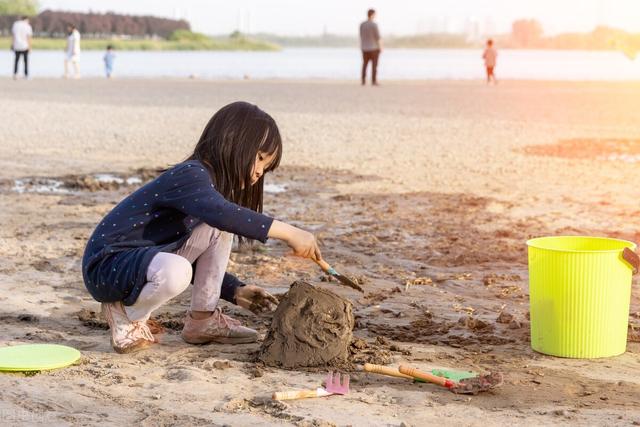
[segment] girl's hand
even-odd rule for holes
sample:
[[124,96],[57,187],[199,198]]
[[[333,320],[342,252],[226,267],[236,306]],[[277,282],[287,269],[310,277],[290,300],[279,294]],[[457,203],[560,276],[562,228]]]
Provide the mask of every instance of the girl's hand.
[[315,237],[312,233],[296,228],[291,237],[286,243],[293,249],[294,255],[314,260],[318,260],[322,259],[319,247]]
[[282,222],[274,220],[268,234],[269,236],[286,242],[293,250],[295,255],[318,261],[322,259],[321,253],[315,237],[312,233],[306,231]]
[[236,304],[257,314],[274,310],[273,309],[273,305],[277,306],[279,302],[275,297],[267,292],[263,288],[253,285],[246,285],[237,288],[235,294]]

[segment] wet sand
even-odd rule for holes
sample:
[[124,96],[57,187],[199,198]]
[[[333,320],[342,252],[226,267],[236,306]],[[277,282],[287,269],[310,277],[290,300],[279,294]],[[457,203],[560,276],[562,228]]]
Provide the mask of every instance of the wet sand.
[[[341,82],[226,82],[163,80],[0,81],[0,269],[2,330],[0,344],[47,342],[71,345],[83,351],[81,362],[71,368],[32,375],[1,375],[0,419],[9,423],[187,425],[425,425],[436,422],[442,425],[627,425],[640,422],[640,343],[640,295],[634,279],[628,352],[618,358],[594,360],[559,359],[535,353],[529,347],[528,293],[525,240],[529,237],[556,234],[606,235],[640,241],[638,166],[634,156],[640,152],[640,84],[503,82],[496,88],[473,82],[389,83],[375,89]],[[285,192],[265,194],[265,212],[313,231],[321,238],[326,259],[366,288],[365,296],[325,279],[314,264],[287,256],[287,248],[275,241],[234,252],[230,268],[243,279],[282,295],[295,280],[303,280],[352,300],[355,322],[352,361],[411,365],[425,370],[433,368],[504,372],[505,384],[498,390],[476,396],[458,396],[438,387],[352,371],[350,395],[281,403],[268,400],[274,390],[316,388],[324,376],[323,369],[289,371],[263,366],[254,360],[260,344],[190,346],[178,336],[189,299],[188,290],[155,316],[169,329],[161,345],[134,355],[117,355],[110,349],[104,322],[93,314],[100,309],[83,288],[79,258],[95,223],[133,187],[94,184],[93,174],[110,173],[148,178],[154,169],[178,162],[187,155],[212,113],[226,103],[241,99],[257,103],[276,118],[286,141],[282,167],[266,182],[284,186]],[[67,193],[14,192],[15,180],[35,177],[77,183]],[[225,310],[265,334],[271,320],[225,304]]]

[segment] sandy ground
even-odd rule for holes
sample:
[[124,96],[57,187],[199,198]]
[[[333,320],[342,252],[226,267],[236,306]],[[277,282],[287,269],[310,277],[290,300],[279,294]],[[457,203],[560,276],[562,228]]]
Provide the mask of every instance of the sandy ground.
[[[535,353],[529,347],[528,294],[525,239],[549,234],[594,234],[640,240],[640,217],[637,155],[640,150],[640,84],[503,82],[496,88],[473,82],[390,83],[378,88],[327,82],[219,82],[164,80],[0,81],[0,319],[0,344],[47,342],[71,345],[83,351],[79,364],[58,371],[0,376],[0,423],[7,424],[90,425],[100,423],[123,425],[429,425],[640,425],[640,345],[633,327],[640,324],[640,294],[634,281],[627,354],[615,358],[595,360],[558,359]],[[131,187],[52,194],[13,191],[16,179],[36,177],[75,180],[97,173],[137,174],[136,169],[162,167],[185,158],[212,112],[234,99],[255,102],[276,117],[286,141],[283,165],[267,182],[284,186],[287,191],[265,195],[266,212],[314,231],[322,239],[325,258],[363,283],[365,296],[324,280],[313,264],[286,256],[287,250],[278,241],[233,253],[230,269],[246,280],[281,295],[294,280],[305,280],[338,293],[354,302],[356,322],[353,361],[406,362],[423,369],[438,367],[505,372],[505,385],[497,391],[467,398],[430,385],[414,385],[401,380],[352,372],[352,391],[348,396],[279,403],[269,401],[272,391],[318,387],[323,370],[285,371],[256,365],[253,354],[259,345],[186,345],[178,335],[189,298],[189,290],[157,313],[168,330],[162,344],[142,353],[124,356],[111,351],[103,321],[91,315],[100,309],[83,288],[79,259],[94,225]],[[225,304],[225,310],[264,333],[271,320]]]

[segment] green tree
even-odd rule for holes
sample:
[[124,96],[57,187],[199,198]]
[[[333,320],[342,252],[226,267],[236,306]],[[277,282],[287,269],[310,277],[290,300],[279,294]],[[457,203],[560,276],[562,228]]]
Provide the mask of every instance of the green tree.
[[174,31],[169,35],[168,40],[177,41],[187,41],[202,42],[206,42],[210,41],[210,37],[204,34],[183,29],[178,30]]
[[22,15],[33,16],[38,13],[39,5],[37,0],[0,0],[0,15]]

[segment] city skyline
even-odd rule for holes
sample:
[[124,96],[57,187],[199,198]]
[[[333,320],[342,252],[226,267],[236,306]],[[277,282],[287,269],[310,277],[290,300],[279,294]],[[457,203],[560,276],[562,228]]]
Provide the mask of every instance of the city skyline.
[[196,0],[183,0],[179,8],[167,2],[140,0],[133,2],[122,0],[41,0],[41,9],[146,14],[186,20],[191,23],[193,30],[209,34],[225,34],[237,30],[249,33],[264,32],[285,35],[317,35],[325,32],[343,35],[354,34],[359,23],[365,18],[366,11],[370,6],[378,10],[378,20],[384,34],[402,34],[441,32],[496,34],[509,32],[513,21],[517,19],[536,19],[542,23],[546,34],[555,34],[563,32],[588,32],[600,24],[623,29],[632,32],[640,32],[640,4],[633,0],[617,0],[606,2],[602,0],[568,0],[556,2],[550,0],[528,1],[482,0],[460,0],[444,4],[429,4],[416,0],[393,1],[389,0],[368,1],[356,0],[345,3],[334,0],[327,0],[317,6],[290,0],[243,0],[235,2]]

